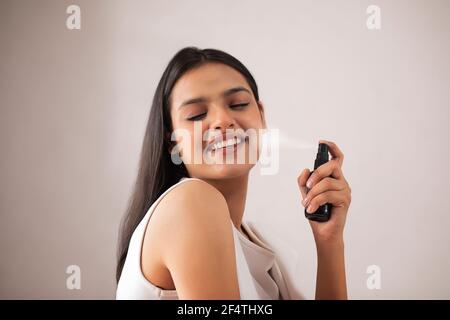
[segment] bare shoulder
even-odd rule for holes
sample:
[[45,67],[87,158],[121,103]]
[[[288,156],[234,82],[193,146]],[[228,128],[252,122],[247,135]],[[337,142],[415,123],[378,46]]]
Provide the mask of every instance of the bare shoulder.
[[[220,220],[229,219],[229,213],[226,201],[222,194],[214,187],[202,180],[194,179],[181,183],[167,193],[154,210],[151,219],[151,225],[155,226],[159,226],[166,231],[174,231],[175,229],[183,227],[185,222],[193,221],[196,223],[202,223],[219,222]],[[170,225],[170,230],[163,227]]]
[[160,224],[162,233],[161,238],[167,241],[191,235],[195,232],[213,232],[220,237],[222,232],[231,233],[231,222],[228,207],[225,198],[217,189],[206,182],[192,179],[181,184],[170,191],[160,202],[154,213],[156,222],[155,225]]
[[218,190],[206,182],[194,179],[182,183],[170,191],[160,202],[154,212],[146,231],[145,242],[149,243],[145,252],[149,252],[157,263],[160,271],[165,269],[170,276],[180,298],[214,298],[239,297],[232,225],[226,200]]
[[[172,209],[176,208],[179,210],[171,210],[172,214],[178,215],[176,212],[188,210],[190,214],[202,213],[204,212],[203,208],[211,208],[224,209],[228,211],[226,201],[222,194],[214,187],[208,183],[201,180],[193,179],[182,183],[168,193],[161,201],[160,208],[165,209]],[[191,212],[190,209],[198,209]],[[181,216],[176,218],[182,218]]]

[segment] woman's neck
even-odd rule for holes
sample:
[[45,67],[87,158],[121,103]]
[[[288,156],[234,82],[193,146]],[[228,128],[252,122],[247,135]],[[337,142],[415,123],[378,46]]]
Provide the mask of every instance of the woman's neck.
[[245,209],[246,198],[248,185],[248,174],[247,174],[233,178],[217,180],[209,179],[203,179],[218,189],[224,197],[227,203],[230,213],[230,217],[235,227],[242,233],[243,231],[241,227],[242,220]]

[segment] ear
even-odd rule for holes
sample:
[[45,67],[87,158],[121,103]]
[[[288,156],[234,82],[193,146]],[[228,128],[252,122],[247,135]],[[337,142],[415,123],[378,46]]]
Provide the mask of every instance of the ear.
[[169,132],[165,132],[164,137],[164,138],[167,143],[167,144],[169,147],[167,151],[168,151],[170,154],[172,150],[175,145],[173,141],[171,141],[171,134]]
[[[172,141],[171,138],[171,133],[167,132],[165,132],[164,138],[166,141],[168,146],[169,146],[167,151],[170,155],[172,152],[172,150],[176,145],[177,144],[176,141]],[[180,157],[182,154],[181,150],[178,150]]]
[[264,130],[265,129],[267,129],[266,120],[265,121],[264,105],[262,101],[260,99],[257,103],[259,111],[260,111],[261,118]]

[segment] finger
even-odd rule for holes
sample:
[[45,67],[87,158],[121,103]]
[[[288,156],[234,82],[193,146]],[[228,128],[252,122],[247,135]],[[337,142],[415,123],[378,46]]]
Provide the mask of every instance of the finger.
[[344,158],[344,154],[334,142],[325,140],[319,140],[319,143],[324,143],[328,145],[330,154],[332,155],[332,160],[335,160],[342,166]]
[[337,207],[348,206],[350,201],[346,192],[342,191],[327,191],[320,194],[315,197],[311,200],[309,205],[307,208],[307,213],[312,213],[316,211],[319,207],[327,203],[331,204],[333,206]]
[[306,186],[306,182],[310,175],[310,170],[307,168],[304,168],[300,174],[297,179],[299,187],[300,186]]
[[327,177],[323,179],[318,183],[308,192],[306,198],[305,196],[303,202],[303,206],[307,207],[308,206],[310,201],[315,197],[320,194],[329,191],[337,191],[344,190],[347,184],[343,181],[335,179],[328,177]]
[[307,168],[306,167],[298,177],[297,180],[300,191],[303,199],[305,198],[308,191],[307,187],[306,186],[306,182],[310,175],[310,170]]
[[307,183],[306,181],[306,186],[310,189],[314,187],[314,185],[324,178],[330,176],[336,179],[341,179],[341,177],[343,177],[341,168],[338,162],[333,160],[331,160],[326,163],[320,166],[316,169],[314,171],[308,179]]

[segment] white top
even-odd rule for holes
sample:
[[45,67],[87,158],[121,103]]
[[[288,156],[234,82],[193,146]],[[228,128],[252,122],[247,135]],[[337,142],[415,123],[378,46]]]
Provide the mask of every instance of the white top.
[[[241,299],[265,299],[291,299],[285,282],[275,258],[275,254],[273,250],[257,237],[254,230],[246,223],[242,221],[242,227],[247,233],[251,241],[244,236],[231,222],[235,248],[238,281]],[[153,300],[162,299],[178,299],[177,291],[163,289],[153,284],[144,277],[141,267],[141,250],[147,224],[154,210],[163,197],[178,185],[185,182],[197,178],[182,178],[179,182],[172,186],[161,195],[152,205],[133,233],[130,241],[127,255],[118,285],[116,293],[116,299],[148,299]]]

